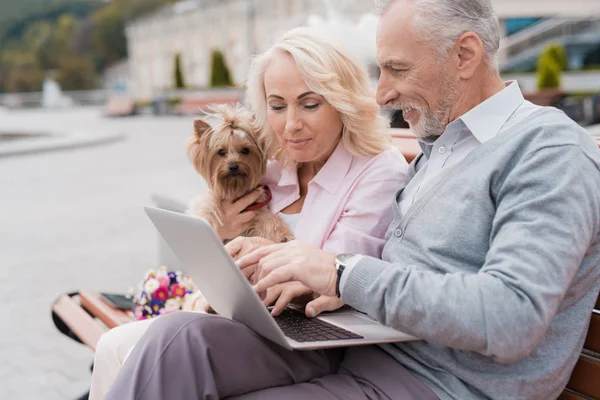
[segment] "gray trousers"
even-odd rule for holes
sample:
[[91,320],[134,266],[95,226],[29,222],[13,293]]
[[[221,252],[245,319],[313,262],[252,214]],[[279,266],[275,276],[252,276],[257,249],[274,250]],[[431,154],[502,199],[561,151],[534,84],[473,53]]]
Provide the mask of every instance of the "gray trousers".
[[289,351],[261,337],[242,324],[219,316],[195,313],[178,312],[162,316],[153,323],[129,356],[105,399],[123,400],[134,399],[154,400],[203,399],[310,399],[314,400],[327,399],[406,399],[433,400],[438,398],[432,391],[389,355],[375,346],[363,346],[340,349],[309,351]]

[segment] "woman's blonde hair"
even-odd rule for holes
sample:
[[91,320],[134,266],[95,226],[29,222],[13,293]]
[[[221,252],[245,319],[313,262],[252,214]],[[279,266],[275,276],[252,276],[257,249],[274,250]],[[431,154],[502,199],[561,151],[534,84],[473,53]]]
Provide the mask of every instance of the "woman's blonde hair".
[[342,138],[343,145],[352,154],[359,157],[369,157],[380,153],[389,147],[391,137],[388,131],[389,123],[380,114],[380,109],[370,88],[366,71],[357,60],[343,48],[319,35],[307,28],[297,28],[288,32],[267,51],[253,59],[247,81],[247,100],[256,117],[256,121],[262,129],[263,138],[267,144],[270,155],[285,162],[292,161],[281,148],[267,121],[267,106],[264,82],[265,72],[269,63],[277,52],[288,53],[293,59],[309,89],[324,98],[333,108],[340,112],[343,125]]

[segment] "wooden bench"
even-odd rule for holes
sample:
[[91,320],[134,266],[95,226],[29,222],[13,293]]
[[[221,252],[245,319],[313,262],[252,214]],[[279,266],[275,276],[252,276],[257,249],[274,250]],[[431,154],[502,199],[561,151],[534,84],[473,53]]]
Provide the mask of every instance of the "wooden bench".
[[180,102],[175,107],[173,112],[177,115],[196,115],[201,114],[210,104],[227,104],[232,105],[241,101],[240,95],[237,91],[232,93],[227,93],[202,96],[190,96],[182,98]]
[[544,89],[539,91],[531,92],[527,92],[523,93],[524,98],[529,101],[537,105],[542,106],[556,106],[560,101],[566,97],[567,93],[560,89]]
[[132,98],[128,97],[119,96],[117,97],[112,97],[107,100],[104,106],[104,111],[103,109],[104,116],[110,117],[127,116],[131,116],[135,114],[136,110],[135,102]]
[[73,296],[62,294],[57,298],[52,306],[52,310],[73,333],[80,341],[88,346],[95,352],[97,343],[101,335],[108,330],[134,320],[132,312],[121,311],[107,304],[99,293],[91,291],[82,291]]
[[422,151],[416,139],[416,136],[408,129],[398,128],[391,129],[392,142],[395,146],[399,148],[406,159],[409,163]]

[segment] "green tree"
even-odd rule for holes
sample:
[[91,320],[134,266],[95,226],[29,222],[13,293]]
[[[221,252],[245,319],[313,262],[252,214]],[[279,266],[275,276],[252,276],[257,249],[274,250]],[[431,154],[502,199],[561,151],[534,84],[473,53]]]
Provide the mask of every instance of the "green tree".
[[230,72],[225,62],[223,54],[220,50],[213,50],[211,54],[211,70],[210,87],[219,87],[234,86],[231,78]]
[[119,2],[113,2],[95,13],[92,18],[94,28],[92,38],[93,45],[98,55],[98,71],[113,63],[126,57],[127,53],[126,45],[125,26],[125,21],[119,6]]
[[568,59],[564,47],[561,46],[555,43],[551,43],[541,52],[538,58],[537,71],[537,84],[538,90],[547,89],[555,89],[561,87],[561,79],[562,71],[566,69],[568,64]]
[[24,64],[13,68],[9,71],[5,86],[7,92],[19,93],[20,92],[36,92],[41,91],[44,78],[43,73],[36,65],[29,63],[31,64]]
[[62,90],[87,90],[97,87],[97,77],[93,63],[89,60],[79,56],[69,56],[67,57],[63,57],[60,62],[60,67],[56,77],[56,79]]
[[180,53],[176,53],[175,57],[174,74],[175,86],[177,89],[181,89],[185,88],[185,84],[181,63],[181,55]]

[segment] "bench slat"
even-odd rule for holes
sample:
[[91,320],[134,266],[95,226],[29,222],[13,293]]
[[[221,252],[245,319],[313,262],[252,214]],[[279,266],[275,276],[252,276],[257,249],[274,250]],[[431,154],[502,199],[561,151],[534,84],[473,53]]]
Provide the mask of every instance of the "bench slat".
[[600,353],[600,315],[596,314],[592,314],[588,331],[584,346],[585,349],[592,351],[596,353]]
[[557,400],[590,400],[590,398],[588,397],[582,396],[574,392],[567,389],[561,393]]
[[600,360],[582,354],[579,359],[574,369],[568,384],[567,387],[572,390],[585,396],[597,399],[600,398],[600,379],[596,378],[600,376]]
[[574,392],[569,390],[564,390],[558,398],[557,400],[589,400],[589,398],[587,397],[582,396]]
[[52,307],[52,309],[83,343],[87,345],[95,351],[97,343],[101,336],[105,331],[86,311],[82,309],[76,301],[77,295],[72,298],[65,294],[57,298]]
[[409,138],[401,137],[393,137],[392,140],[393,145],[397,147],[401,151],[405,158],[409,163],[421,152],[421,148],[419,146],[417,140]]
[[103,301],[100,294],[86,291],[80,291],[81,305],[93,315],[105,324],[110,329],[132,321],[134,320],[132,314],[124,311],[113,308]]

